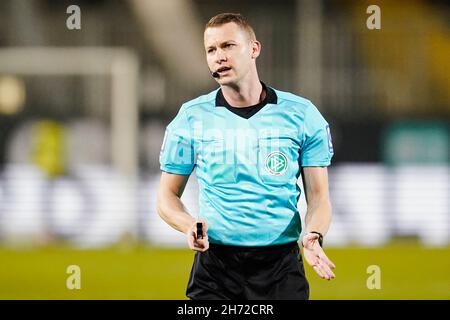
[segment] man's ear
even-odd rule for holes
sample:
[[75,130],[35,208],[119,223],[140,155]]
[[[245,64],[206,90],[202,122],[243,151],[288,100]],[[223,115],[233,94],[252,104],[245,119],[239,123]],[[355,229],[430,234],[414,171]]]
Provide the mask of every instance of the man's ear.
[[252,59],[256,59],[260,54],[261,50],[261,46],[262,47],[260,42],[256,40],[252,40],[251,44],[252,54]]

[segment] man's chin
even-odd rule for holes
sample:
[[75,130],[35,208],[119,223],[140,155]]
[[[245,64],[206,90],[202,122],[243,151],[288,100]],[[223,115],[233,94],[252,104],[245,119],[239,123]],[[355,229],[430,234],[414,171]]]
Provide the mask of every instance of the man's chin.
[[221,85],[231,85],[235,83],[231,77],[225,77],[217,79],[217,82]]

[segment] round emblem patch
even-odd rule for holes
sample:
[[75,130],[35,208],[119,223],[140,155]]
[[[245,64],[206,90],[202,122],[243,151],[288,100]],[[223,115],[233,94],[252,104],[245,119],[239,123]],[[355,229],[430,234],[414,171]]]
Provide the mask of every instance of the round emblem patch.
[[266,164],[266,168],[270,175],[280,175],[284,174],[287,169],[288,161],[287,162],[287,157],[282,153],[278,151],[277,151],[270,153],[267,157]]

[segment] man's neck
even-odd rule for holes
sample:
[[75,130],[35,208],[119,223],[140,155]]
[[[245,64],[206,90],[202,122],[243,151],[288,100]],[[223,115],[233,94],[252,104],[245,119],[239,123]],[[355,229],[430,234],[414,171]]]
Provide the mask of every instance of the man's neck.
[[246,107],[255,105],[261,102],[265,98],[265,94],[262,89],[263,89],[262,85],[257,76],[253,81],[247,82],[246,83],[232,86],[225,85],[221,86],[222,92],[226,100],[231,106],[238,107]]

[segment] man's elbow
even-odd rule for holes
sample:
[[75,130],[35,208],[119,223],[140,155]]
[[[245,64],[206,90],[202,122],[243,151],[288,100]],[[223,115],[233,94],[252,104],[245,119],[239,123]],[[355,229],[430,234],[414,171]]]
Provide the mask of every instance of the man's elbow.
[[331,217],[332,213],[332,208],[331,201],[327,198],[323,200],[322,199],[322,203],[321,207],[324,209],[322,211],[326,214]]
[[164,205],[165,207],[164,200],[166,198],[164,198],[162,190],[158,190],[157,196],[156,207],[157,212],[159,216],[163,219],[165,219],[165,214]]
[[326,205],[330,213],[331,216],[332,210],[332,205],[330,199],[327,199],[326,201]]
[[317,199],[317,202],[314,203],[310,206],[315,209],[312,210],[316,212],[317,212],[323,217],[330,218],[331,220],[332,212],[332,206],[330,200],[326,197],[325,197],[321,199]]

